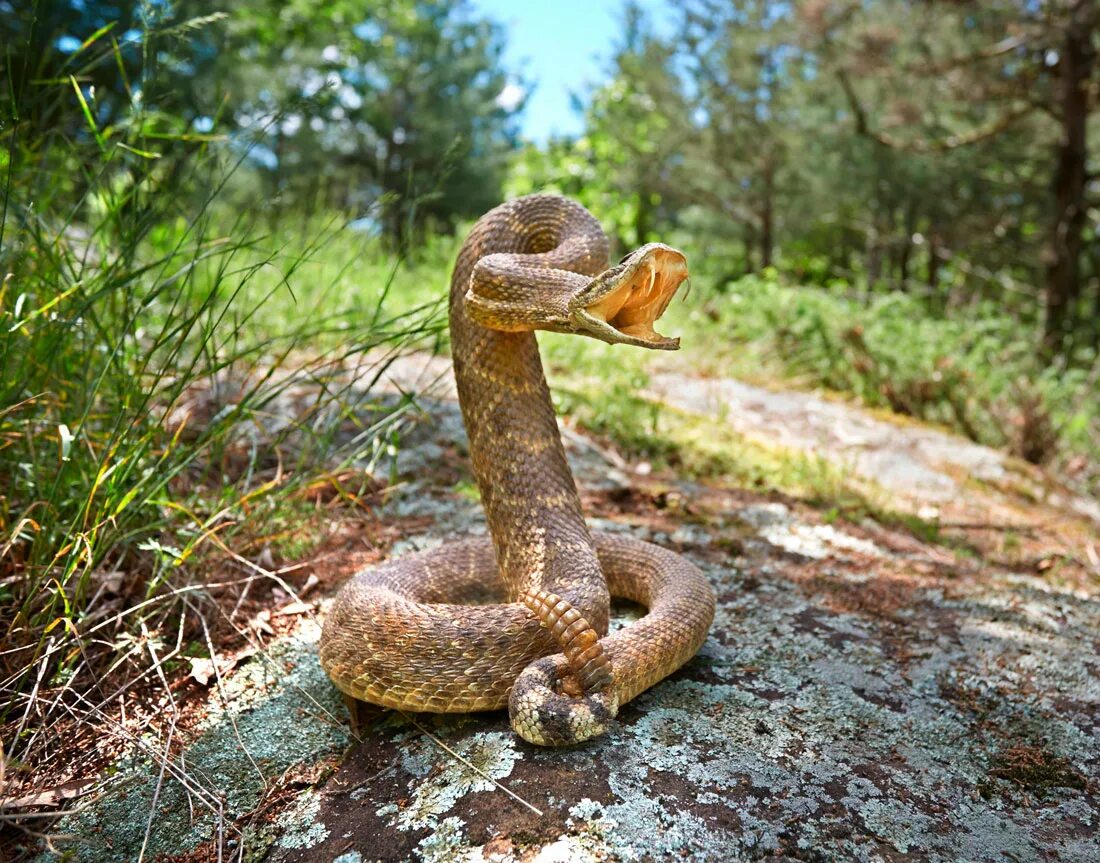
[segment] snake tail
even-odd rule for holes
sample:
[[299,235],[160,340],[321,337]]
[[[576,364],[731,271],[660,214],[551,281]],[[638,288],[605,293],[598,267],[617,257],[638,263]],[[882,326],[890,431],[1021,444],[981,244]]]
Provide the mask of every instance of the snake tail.
[[563,691],[562,683],[571,673],[570,663],[561,653],[539,659],[525,668],[516,679],[509,698],[509,710],[511,726],[516,733],[529,743],[545,746],[564,746],[583,742],[603,734],[609,729],[618,711],[619,703],[618,693],[613,687],[576,696]]

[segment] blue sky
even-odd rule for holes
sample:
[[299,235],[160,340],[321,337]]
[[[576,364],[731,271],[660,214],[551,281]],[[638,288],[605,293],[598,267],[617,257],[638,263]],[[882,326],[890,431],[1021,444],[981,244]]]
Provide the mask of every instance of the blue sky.
[[[621,41],[620,24],[623,18],[623,0],[472,0],[474,8],[504,25],[506,32],[505,66],[534,86],[520,121],[524,137],[543,142],[551,133],[574,134],[582,131],[582,119],[571,109],[570,92],[584,94],[588,85],[605,80],[611,51]],[[646,10],[652,22],[659,27],[669,19],[669,11],[664,0],[642,0],[639,4]],[[520,94],[506,93],[506,97]]]

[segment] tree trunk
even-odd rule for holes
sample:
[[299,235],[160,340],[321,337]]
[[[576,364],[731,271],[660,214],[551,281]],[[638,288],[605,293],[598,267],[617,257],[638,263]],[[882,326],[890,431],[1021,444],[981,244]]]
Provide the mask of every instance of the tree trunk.
[[635,249],[648,243],[651,232],[652,214],[652,206],[649,193],[643,189],[636,193],[636,204],[634,224],[635,242]]
[[1100,277],[1097,277],[1094,281],[1095,288],[1091,318],[1088,322],[1088,331],[1090,334],[1090,340],[1089,345],[1094,355],[1100,352]]
[[880,218],[876,212],[872,218],[872,224],[867,234],[867,241],[865,264],[868,294],[874,292],[881,278],[883,263],[883,247],[882,238],[884,234],[880,229]]
[[1058,149],[1058,163],[1054,181],[1055,209],[1046,282],[1046,309],[1044,347],[1047,355],[1056,356],[1070,348],[1076,327],[1081,288],[1080,264],[1086,215],[1085,195],[1087,183],[1087,128],[1089,113],[1089,83],[1097,59],[1092,39],[1098,15],[1094,0],[1078,0],[1071,13],[1062,48],[1059,64],[1060,77],[1058,98],[1062,125],[1062,137]]
[[928,237],[928,248],[927,281],[928,286],[933,295],[938,294],[939,272],[942,261],[940,253],[939,238],[935,230],[930,230]]
[[761,269],[772,265],[774,238],[774,187],[775,165],[769,161],[765,166],[763,178],[763,197],[760,221],[761,225],[760,241],[761,261]]
[[904,229],[905,233],[902,239],[898,263],[898,276],[901,290],[907,290],[908,286],[911,258],[913,247],[913,237],[916,232],[916,206],[911,203],[907,206],[904,221]]

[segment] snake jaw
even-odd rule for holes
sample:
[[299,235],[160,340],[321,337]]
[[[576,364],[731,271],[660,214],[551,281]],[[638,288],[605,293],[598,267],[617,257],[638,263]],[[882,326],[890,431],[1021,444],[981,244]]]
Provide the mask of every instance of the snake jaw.
[[641,247],[629,255],[618,265],[595,277],[569,304],[572,321],[579,331],[613,344],[621,343],[654,349],[674,350],[679,348],[679,339],[664,337],[652,327],[667,308],[680,285],[689,275],[685,256],[677,250],[660,243],[652,243]]

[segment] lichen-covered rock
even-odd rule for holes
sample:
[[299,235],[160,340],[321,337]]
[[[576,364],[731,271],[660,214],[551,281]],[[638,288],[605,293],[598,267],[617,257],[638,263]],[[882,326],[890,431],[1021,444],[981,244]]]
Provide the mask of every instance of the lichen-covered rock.
[[[340,752],[349,737],[341,722],[344,708],[316,660],[315,642],[320,632],[315,625],[304,624],[297,636],[277,644],[224,679],[224,703],[214,691],[206,717],[182,750],[169,749],[166,757],[165,740],[145,739],[105,777],[105,793],[60,821],[55,830],[63,837],[53,843],[63,854],[43,853],[39,863],[55,859],[128,863],[143,854],[148,861],[182,854],[218,836],[228,851],[240,848],[239,830],[234,822],[257,807],[268,789],[295,767],[315,765]],[[287,822],[278,829],[245,830],[245,840],[251,839],[251,853],[283,837],[298,834],[301,840],[284,840],[283,847],[310,847],[321,837],[312,823],[294,828]]]
[[[154,739],[121,764],[100,798],[56,828],[79,838],[66,846],[76,859],[98,862],[148,859],[229,859],[355,863],[380,860],[449,861],[759,860],[898,861],[1100,861],[1100,607],[1096,590],[954,557],[904,536],[821,519],[803,506],[663,478],[660,507],[637,475],[579,434],[570,434],[566,443],[595,524],[675,546],[705,569],[720,599],[714,627],[700,654],[677,673],[624,707],[610,735],[571,749],[538,749],[513,736],[503,713],[446,717],[375,710],[353,741],[335,692],[315,663],[316,623],[226,676],[228,697],[162,772]],[[454,403],[429,404],[433,419],[411,431],[396,469],[408,480],[389,496],[380,517],[420,518],[427,526],[400,540],[398,554],[484,528],[476,500],[423,476],[430,463],[463,447]],[[312,769],[344,751],[346,756],[335,773]],[[668,507],[672,492],[690,505]]]
[[[1094,601],[1051,590],[1032,580],[996,578],[947,600],[935,589],[916,597],[904,622],[874,620],[828,609],[762,563],[716,564],[701,560],[719,592],[722,606],[710,641],[686,668],[624,708],[617,729],[605,738],[572,750],[539,750],[509,736],[504,716],[388,718],[352,750],[317,817],[329,836],[313,848],[274,853],[274,860],[330,860],[352,848],[366,859],[479,860],[795,859],[800,860],[1096,860],[1100,845],[1100,799],[1094,780],[1100,761],[1100,662],[1080,645],[1095,643],[1100,611]],[[504,837],[509,853],[495,856],[486,850]],[[1024,608],[1009,608],[1008,595],[1024,597]]]

